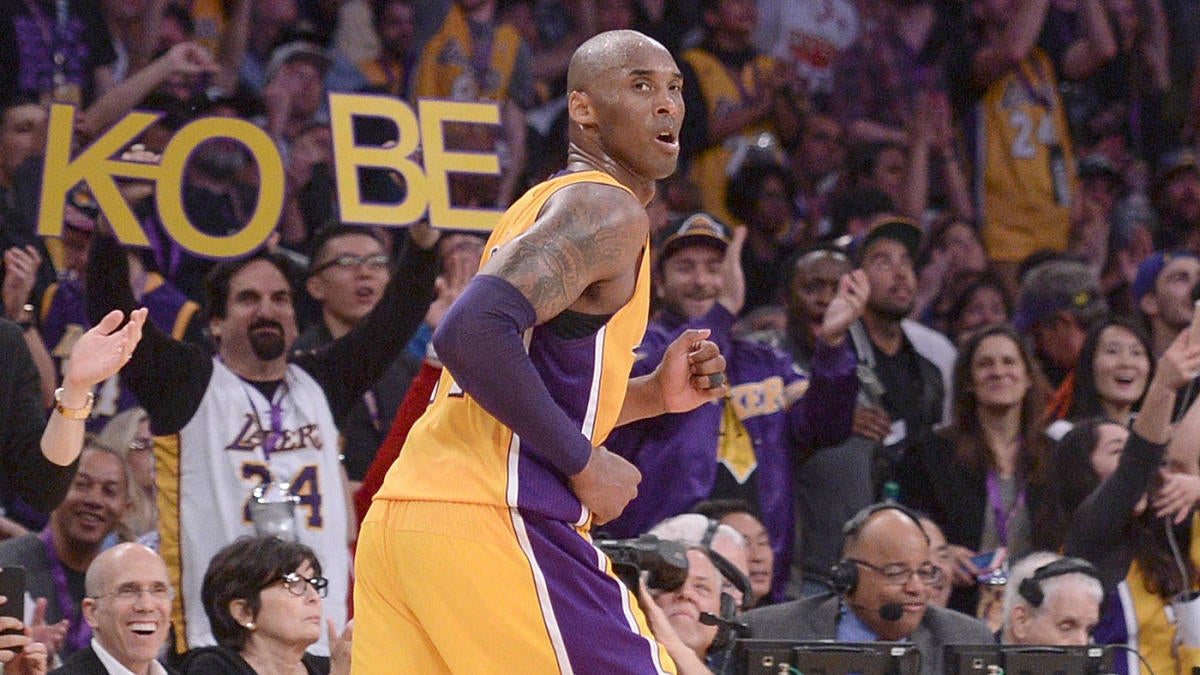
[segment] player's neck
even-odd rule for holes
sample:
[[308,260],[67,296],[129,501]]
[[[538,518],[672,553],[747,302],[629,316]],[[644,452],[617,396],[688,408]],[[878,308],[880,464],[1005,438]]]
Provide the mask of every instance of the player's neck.
[[567,169],[572,171],[597,170],[608,174],[620,183],[631,190],[643,205],[648,204],[655,194],[655,181],[641,178],[626,169],[618,162],[604,153],[587,148],[572,141],[569,152],[567,163]]

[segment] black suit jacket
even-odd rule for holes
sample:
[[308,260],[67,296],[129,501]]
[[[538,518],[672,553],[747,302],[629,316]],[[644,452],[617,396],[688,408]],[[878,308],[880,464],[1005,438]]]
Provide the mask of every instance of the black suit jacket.
[[[840,596],[826,594],[749,611],[743,618],[750,628],[751,637],[757,639],[792,640],[836,640]],[[921,623],[909,638],[921,653],[921,674],[926,675],[943,675],[943,647],[948,644],[994,644],[994,637],[984,622],[954,611],[930,605]]]
[[[49,675],[110,675],[106,668],[90,645],[75,652],[66,659],[60,668],[51,671]],[[169,675],[179,675],[179,673],[169,667],[163,666]]]

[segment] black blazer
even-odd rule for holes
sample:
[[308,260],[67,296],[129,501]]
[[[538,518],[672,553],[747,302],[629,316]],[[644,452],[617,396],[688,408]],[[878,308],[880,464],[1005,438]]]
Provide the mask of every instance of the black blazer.
[[[64,662],[60,668],[50,671],[50,675],[110,675],[90,645],[71,654]],[[179,673],[169,667],[163,666],[169,675],[179,675]]]

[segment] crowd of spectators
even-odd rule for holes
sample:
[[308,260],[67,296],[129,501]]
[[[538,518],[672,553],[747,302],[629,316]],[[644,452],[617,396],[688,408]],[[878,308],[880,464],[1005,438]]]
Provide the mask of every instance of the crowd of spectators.
[[[843,525],[883,498],[919,509],[936,574],[915,574],[933,602],[980,618],[1004,635],[1026,636],[1038,604],[1003,611],[991,567],[1044,548],[1090,561],[1104,593],[1096,640],[1139,644],[1156,670],[1200,664],[1166,638],[1169,599],[1200,584],[1200,431],[1193,363],[1200,336],[1189,333],[1200,274],[1200,13],[1187,0],[344,0],[0,0],[0,337],[0,380],[0,564],[30,567],[28,622],[55,664],[88,647],[97,608],[114,599],[170,604],[172,654],[219,642],[194,663],[255,670],[269,597],[335,618],[296,639],[324,658],[343,643],[355,528],[440,374],[430,335],[479,265],[483,236],[409,223],[406,229],[358,226],[340,221],[329,93],[496,103],[499,124],[446,123],[447,148],[498,156],[499,175],[449,174],[453,205],[498,210],[565,165],[567,60],[578,45],[601,30],[637,29],[661,41],[678,61],[686,104],[679,168],[650,202],[654,306],[637,371],[687,328],[707,328],[727,359],[731,395],[719,403],[618,428],[607,445],[640,468],[643,492],[605,532],[634,538],[663,521],[697,510],[743,536],[747,553],[713,554],[713,533],[686,544],[698,575],[672,594],[652,593],[666,609],[741,570],[754,607],[845,591],[829,573],[863,542],[842,542]],[[203,116],[250,119],[275,143],[283,162],[283,206],[276,231],[252,257],[222,263],[182,247],[161,220],[152,185],[126,180],[118,184],[150,246],[122,248],[86,182],[68,192],[60,236],[37,234],[50,103],[76,105],[74,141],[82,149],[133,109],[159,117],[119,155],[154,164],[175,132]],[[186,218],[207,237],[239,232],[259,204],[261,168],[242,144],[216,137],[195,149],[180,186]],[[81,408],[72,350],[117,327],[107,313],[147,307],[146,336],[123,372],[95,384],[83,457],[34,447],[56,404]],[[291,492],[299,544],[270,556],[253,547],[255,487]],[[116,542],[141,542],[162,558],[143,563],[154,584],[94,596],[92,570]],[[401,175],[376,167],[356,172],[365,201],[398,203],[407,191]],[[232,569],[253,565],[262,585],[225,588],[204,572],[210,560]],[[674,636],[703,659],[718,630],[685,625]],[[356,143],[396,143],[396,129],[356,120]],[[1018,571],[1027,578],[1054,559],[1041,554]],[[331,661],[304,659],[305,667],[328,673]],[[146,558],[143,548],[117,548],[115,554]],[[708,596],[705,612],[730,613]]]

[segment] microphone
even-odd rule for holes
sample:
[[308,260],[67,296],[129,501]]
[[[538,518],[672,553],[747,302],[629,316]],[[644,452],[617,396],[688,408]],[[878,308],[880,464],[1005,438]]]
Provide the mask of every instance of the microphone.
[[881,606],[878,611],[880,618],[885,621],[892,622],[900,620],[903,616],[904,612],[903,606],[898,603],[888,603]]
[[722,618],[710,612],[701,612],[699,618],[700,624],[711,626],[716,626],[727,630],[736,635],[749,635],[749,628],[748,624],[735,620]]

